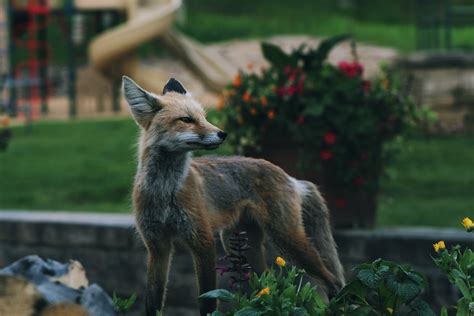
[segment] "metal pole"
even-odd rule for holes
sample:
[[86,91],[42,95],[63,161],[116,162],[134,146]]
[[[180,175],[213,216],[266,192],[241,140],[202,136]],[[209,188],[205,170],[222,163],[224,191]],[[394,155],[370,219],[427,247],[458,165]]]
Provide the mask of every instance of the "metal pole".
[[14,58],[15,54],[13,36],[14,29],[13,14],[14,14],[12,2],[14,0],[7,0],[6,5],[7,19],[8,37],[8,75],[6,83],[9,90],[8,96],[9,98],[7,105],[8,113],[11,117],[16,117],[18,113],[17,94],[16,88],[14,82],[14,74],[15,62]]
[[76,65],[74,45],[72,36],[73,30],[73,26],[74,4],[72,0],[68,0],[65,8],[68,23],[67,24],[67,34],[68,56],[68,83],[69,109],[69,114],[70,118],[74,118],[77,114],[77,108],[76,87]]

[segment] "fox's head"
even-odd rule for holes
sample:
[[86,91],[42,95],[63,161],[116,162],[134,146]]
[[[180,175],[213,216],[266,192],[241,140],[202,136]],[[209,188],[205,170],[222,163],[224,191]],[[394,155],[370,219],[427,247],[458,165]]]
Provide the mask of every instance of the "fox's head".
[[164,87],[162,95],[157,95],[146,91],[128,77],[123,76],[123,88],[125,97],[129,105],[132,114],[138,125],[142,128],[144,140],[146,146],[157,146],[167,151],[174,152],[183,152],[201,149],[215,149],[223,142],[227,134],[206,120],[205,112],[200,104],[190,96],[180,82],[172,78],[168,82]]

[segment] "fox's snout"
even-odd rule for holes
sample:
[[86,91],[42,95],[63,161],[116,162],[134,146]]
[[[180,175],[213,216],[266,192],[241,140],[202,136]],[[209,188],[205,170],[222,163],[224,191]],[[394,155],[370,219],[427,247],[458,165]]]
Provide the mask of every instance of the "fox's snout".
[[227,133],[223,131],[219,131],[217,134],[218,137],[222,139],[223,142],[227,136]]

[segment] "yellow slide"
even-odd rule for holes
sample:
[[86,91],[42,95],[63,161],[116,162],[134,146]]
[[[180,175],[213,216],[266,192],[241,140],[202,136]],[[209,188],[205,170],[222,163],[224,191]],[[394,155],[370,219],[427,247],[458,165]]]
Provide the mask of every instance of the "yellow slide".
[[[139,62],[134,52],[140,44],[150,41],[158,37],[162,39],[163,44],[170,49],[192,69],[198,76],[211,90],[220,91],[229,81],[232,75],[233,68],[226,63],[221,56],[210,52],[196,42],[177,31],[171,28],[178,10],[182,4],[182,0],[148,0],[148,4],[139,6],[139,0],[106,0],[107,7],[124,7],[127,11],[128,21],[101,34],[94,39],[89,48],[89,55],[92,66],[112,80],[119,80],[125,74],[133,78],[147,89],[153,91],[160,91],[170,75],[179,77],[179,74],[165,74],[154,72],[140,67]],[[76,0],[76,7],[87,7],[94,4],[100,5],[101,1],[85,0]]]

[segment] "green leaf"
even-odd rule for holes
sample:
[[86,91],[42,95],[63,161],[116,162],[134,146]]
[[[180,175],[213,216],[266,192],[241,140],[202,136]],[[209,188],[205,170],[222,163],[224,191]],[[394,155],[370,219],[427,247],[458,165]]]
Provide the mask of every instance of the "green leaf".
[[234,313],[234,316],[255,316],[260,315],[263,313],[258,309],[254,307],[248,306]]
[[443,306],[441,309],[440,314],[440,316],[448,316],[448,312],[446,307]]
[[465,298],[471,301],[472,301],[472,296],[468,288],[465,283],[462,279],[455,279],[455,284],[458,288]]
[[414,310],[418,316],[435,316],[435,314],[428,304],[423,300],[421,299],[416,299],[411,305],[411,306]]
[[378,276],[371,270],[365,269],[363,269],[358,272],[357,277],[362,283],[369,287],[373,289],[377,288],[378,284],[380,280]]
[[219,311],[215,311],[210,315],[213,316],[225,316],[225,314]]
[[360,306],[351,311],[347,313],[347,316],[364,316],[369,315],[374,312],[373,308],[370,306]]
[[301,307],[293,307],[290,313],[291,316],[306,316],[310,314],[303,308]]
[[320,104],[319,105],[315,105],[308,107],[303,111],[303,115],[306,116],[311,116],[316,118],[322,115],[324,111],[325,107]]
[[277,68],[283,69],[286,65],[296,66],[296,62],[288,55],[278,46],[270,43],[262,42],[261,45],[262,53],[266,60],[270,63]]
[[235,295],[227,290],[223,289],[215,289],[217,290],[210,291],[203,294],[198,297],[200,299],[218,299],[225,302],[229,302],[233,300],[235,296]]
[[131,307],[135,304],[137,297],[136,293],[132,294],[129,298],[121,298],[117,296],[115,292],[114,291],[112,301],[113,299],[113,304],[116,308],[119,311],[123,313],[129,311]]
[[341,42],[350,38],[351,38],[351,35],[347,34],[341,34],[343,35],[338,35],[324,40],[320,43],[317,49],[315,58],[314,62],[321,63],[326,59],[330,52],[333,48],[335,46]]

